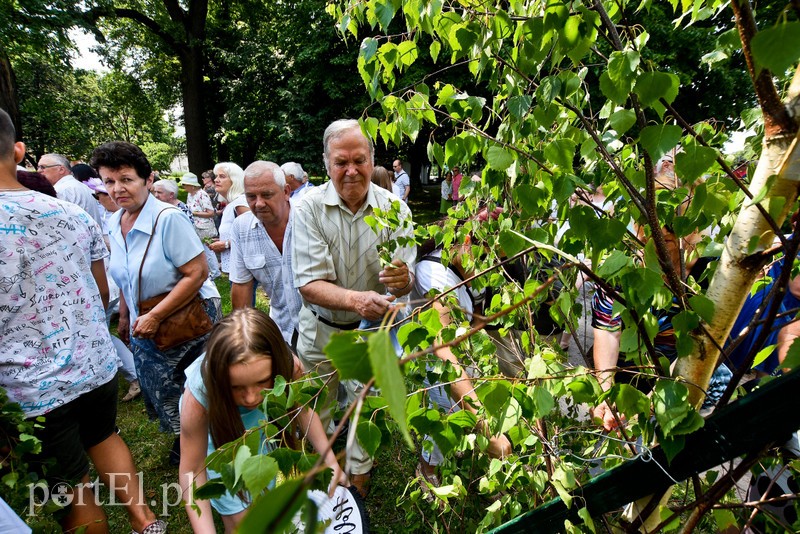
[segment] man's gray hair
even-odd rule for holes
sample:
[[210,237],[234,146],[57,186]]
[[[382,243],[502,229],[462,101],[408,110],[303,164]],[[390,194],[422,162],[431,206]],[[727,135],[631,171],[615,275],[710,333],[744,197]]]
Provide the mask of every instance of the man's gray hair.
[[51,153],[47,154],[43,154],[42,158],[47,157],[47,158],[55,160],[55,163],[64,167],[66,171],[71,172],[71,168],[70,161],[63,155],[55,153]]
[[[326,129],[323,136],[323,155],[325,167],[330,175],[329,164],[329,147],[330,141],[340,138],[346,132],[356,129],[363,134],[361,127],[357,120],[353,119],[340,119],[330,124]],[[371,162],[374,166],[374,145],[370,137],[364,136],[368,143]]]
[[288,162],[281,165],[282,171],[287,175],[292,175],[298,182],[302,183],[303,181],[304,171],[302,167],[299,163],[293,162]]
[[158,181],[153,184],[153,188],[159,188],[164,190],[165,192],[170,193],[177,199],[178,193],[178,187],[177,183],[169,179],[163,179]]
[[284,188],[286,184],[285,174],[281,167],[274,163],[275,162],[259,160],[252,163],[244,170],[244,179],[259,177],[269,170],[272,174],[273,178],[275,182],[279,187]]

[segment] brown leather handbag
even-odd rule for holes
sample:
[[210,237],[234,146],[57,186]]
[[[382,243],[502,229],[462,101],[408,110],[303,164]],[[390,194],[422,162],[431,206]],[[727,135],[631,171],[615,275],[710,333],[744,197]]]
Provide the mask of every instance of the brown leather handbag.
[[[210,332],[213,326],[198,293],[191,300],[173,312],[169,316],[162,320],[153,339],[159,350],[164,351],[180,345]],[[154,222],[152,232],[143,256],[139,271],[138,302],[139,316],[146,314],[153,309],[168,296],[169,292],[154,296],[145,300],[141,299],[142,270],[160,215],[167,209],[177,209],[175,208],[167,208],[159,213]]]

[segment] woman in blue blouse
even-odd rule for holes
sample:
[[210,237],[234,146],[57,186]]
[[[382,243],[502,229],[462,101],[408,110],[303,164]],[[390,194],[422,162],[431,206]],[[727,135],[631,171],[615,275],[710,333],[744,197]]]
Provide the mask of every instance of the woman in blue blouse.
[[[162,430],[179,436],[180,428],[178,404],[184,380],[184,370],[201,354],[208,333],[161,352],[153,340],[161,322],[199,294],[206,312],[214,323],[220,316],[220,296],[215,286],[208,279],[208,268],[202,244],[194,231],[192,224],[180,211],[150,195],[149,188],[152,184],[151,167],[144,153],[135,145],[125,142],[111,142],[100,146],[92,154],[91,164],[98,170],[112,199],[120,208],[109,221],[111,248],[110,274],[122,292],[120,303],[119,335],[122,340],[130,343],[146,406],[151,417],[157,416]],[[148,313],[140,314],[139,299],[145,300],[165,293],[169,294]],[[177,438],[169,461],[176,465],[179,460],[179,442]],[[141,265],[141,289],[139,283]]]

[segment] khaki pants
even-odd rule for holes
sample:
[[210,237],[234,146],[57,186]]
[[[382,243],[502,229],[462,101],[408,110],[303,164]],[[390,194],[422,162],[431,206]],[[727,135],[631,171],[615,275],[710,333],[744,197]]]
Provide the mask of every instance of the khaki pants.
[[[318,321],[311,311],[304,307],[300,311],[298,328],[299,334],[297,345],[298,354],[306,372],[315,372],[327,383],[328,394],[319,413],[323,427],[329,435],[333,432],[332,416],[337,402],[349,404],[355,400],[364,385],[352,380],[340,381],[337,371],[322,350],[328,344],[331,334],[340,330]],[[373,461],[359,443],[355,435],[356,427],[351,424],[349,429],[348,442],[353,444],[346,451],[346,470],[352,474],[366,474],[372,469]]]

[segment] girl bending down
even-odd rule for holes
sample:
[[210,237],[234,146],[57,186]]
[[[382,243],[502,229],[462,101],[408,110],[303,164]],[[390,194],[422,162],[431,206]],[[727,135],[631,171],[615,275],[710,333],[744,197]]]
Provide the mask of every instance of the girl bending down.
[[[181,455],[179,478],[184,500],[191,503],[192,482],[199,487],[209,479],[221,476],[205,467],[206,456],[222,445],[242,437],[246,430],[258,427],[259,421],[268,419],[262,410],[263,390],[272,388],[275,376],[282,376],[287,382],[302,377],[303,367],[297,358],[291,354],[277,326],[264,312],[251,308],[235,311],[216,325],[212,331],[204,355],[186,369],[186,388],[181,400]],[[196,501],[200,514],[190,505],[185,505],[194,533],[214,533],[215,529],[211,512],[211,505],[220,513],[227,532],[233,532],[241,520],[249,504],[239,496],[227,493],[220,498]],[[327,439],[318,415],[306,407],[298,416],[300,427],[317,451],[324,455],[326,464],[334,470],[332,485],[346,481],[333,453],[327,448]],[[294,433],[290,425],[282,437],[291,444]],[[266,444],[261,453],[269,452],[271,445],[262,437],[262,442]]]

